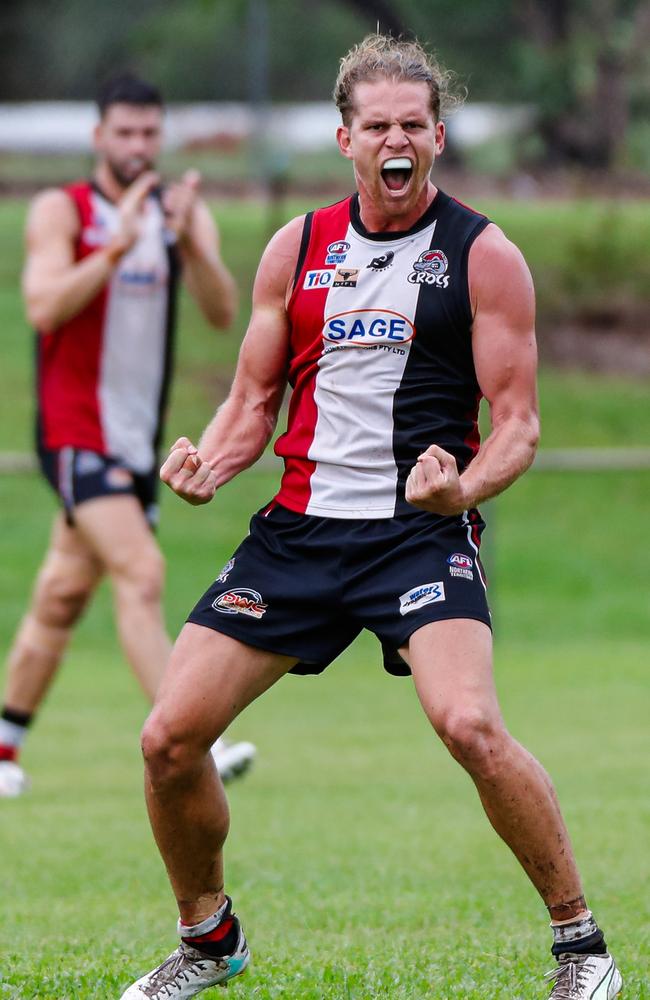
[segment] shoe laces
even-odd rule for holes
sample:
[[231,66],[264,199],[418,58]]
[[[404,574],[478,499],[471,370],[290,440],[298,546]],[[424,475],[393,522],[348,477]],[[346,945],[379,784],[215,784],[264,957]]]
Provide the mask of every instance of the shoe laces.
[[200,952],[181,943],[178,949],[169,956],[149,978],[148,982],[141,987],[144,994],[152,1000],[161,1000],[174,996],[172,990],[183,982],[188,983],[206,970],[206,960],[218,966],[219,960],[202,956]]
[[560,957],[557,967],[545,974],[544,978],[550,981],[556,980],[548,1000],[579,1000],[582,995],[580,991],[582,986],[586,985],[590,971],[589,962],[592,956],[588,955],[567,954]]

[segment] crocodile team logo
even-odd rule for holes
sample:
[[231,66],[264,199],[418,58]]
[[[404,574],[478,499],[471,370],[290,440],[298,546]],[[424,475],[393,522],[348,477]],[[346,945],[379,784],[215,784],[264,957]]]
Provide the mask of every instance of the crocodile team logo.
[[444,288],[448,287],[450,276],[446,273],[448,269],[448,259],[442,250],[437,249],[423,251],[413,265],[413,270],[408,276],[408,282],[415,284],[425,284]]

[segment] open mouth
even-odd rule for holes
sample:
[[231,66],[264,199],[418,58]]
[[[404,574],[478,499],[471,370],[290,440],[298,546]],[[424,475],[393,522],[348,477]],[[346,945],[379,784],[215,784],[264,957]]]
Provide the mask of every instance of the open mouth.
[[387,160],[382,166],[381,171],[381,176],[386,186],[391,192],[400,193],[406,189],[410,180],[413,170],[413,165],[410,159],[406,157],[399,157]]

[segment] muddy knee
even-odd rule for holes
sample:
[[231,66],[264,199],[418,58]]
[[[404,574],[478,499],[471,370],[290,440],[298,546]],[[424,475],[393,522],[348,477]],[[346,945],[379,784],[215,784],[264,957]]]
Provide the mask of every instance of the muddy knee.
[[450,713],[435,727],[453,757],[467,770],[472,774],[484,778],[489,778],[498,771],[502,764],[508,741],[508,736],[500,721],[496,721],[479,710],[463,710]]

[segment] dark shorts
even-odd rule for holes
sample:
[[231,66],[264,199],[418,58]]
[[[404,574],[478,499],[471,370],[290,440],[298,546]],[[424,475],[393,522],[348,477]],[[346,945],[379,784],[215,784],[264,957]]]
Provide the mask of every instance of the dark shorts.
[[301,661],[291,672],[306,674],[321,673],[366,627],[378,637],[384,650],[384,665],[390,673],[405,675],[410,671],[397,652],[418,628],[433,621],[461,618],[476,619],[490,626],[484,575],[478,553],[484,523],[476,509],[461,517],[443,518],[421,512],[379,520],[347,520],[301,515],[274,503],[251,518],[250,532],[187,619],[267,651],[296,657]]
[[66,447],[57,450],[39,449],[38,456],[42,472],[62,502],[69,525],[74,523],[74,508],[83,502],[100,497],[119,495],[133,495],[138,500],[151,527],[155,527],[158,519],[157,499],[159,482],[158,471],[156,467],[145,475],[137,474],[127,468],[121,460],[88,450]]

